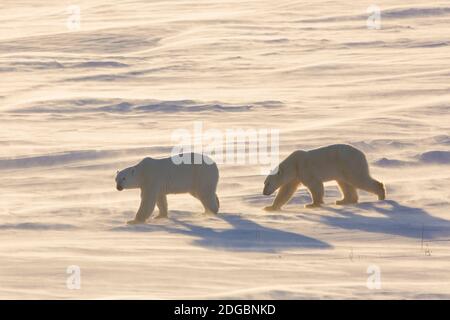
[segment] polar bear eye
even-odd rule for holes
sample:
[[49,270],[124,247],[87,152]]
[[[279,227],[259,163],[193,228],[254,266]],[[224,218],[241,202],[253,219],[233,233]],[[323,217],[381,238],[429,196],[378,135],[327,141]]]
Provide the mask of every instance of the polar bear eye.
[[134,175],[135,170],[133,168],[132,172],[132,175]]

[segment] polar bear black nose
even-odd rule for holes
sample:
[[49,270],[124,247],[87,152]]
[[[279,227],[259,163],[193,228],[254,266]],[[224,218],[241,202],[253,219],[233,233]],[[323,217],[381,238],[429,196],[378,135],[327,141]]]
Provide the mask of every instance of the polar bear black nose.
[[124,188],[120,185],[118,183],[116,187],[118,191],[122,191],[123,189]]

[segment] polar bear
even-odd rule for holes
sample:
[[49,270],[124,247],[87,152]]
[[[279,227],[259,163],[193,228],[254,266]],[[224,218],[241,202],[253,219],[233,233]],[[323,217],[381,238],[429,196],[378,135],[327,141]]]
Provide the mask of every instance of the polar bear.
[[118,172],[116,178],[116,184],[117,190],[139,188],[141,191],[141,203],[134,220],[128,221],[128,224],[134,224],[145,223],[146,219],[152,214],[156,203],[159,209],[159,213],[158,218],[167,217],[168,213],[167,199],[166,195],[171,194],[188,193],[200,200],[206,212],[217,214],[219,209],[219,200],[216,194],[216,190],[219,177],[217,165],[210,158],[205,155],[191,153],[187,153],[161,159],[145,158],[136,165]]
[[357,189],[361,189],[377,195],[379,200],[384,200],[386,194],[384,186],[382,183],[372,178],[369,173],[369,167],[365,155],[359,150],[352,146],[344,144],[335,144],[308,151],[299,150],[292,153],[266,178],[263,193],[265,195],[271,195],[275,190],[280,189],[272,205],[264,208],[266,211],[272,211],[279,210],[284,204],[288,202],[301,183],[309,189],[312,199],[312,203],[304,207],[318,207],[323,203],[324,189],[323,182],[336,180],[343,195],[343,199],[335,202],[339,205],[358,203],[358,198]]

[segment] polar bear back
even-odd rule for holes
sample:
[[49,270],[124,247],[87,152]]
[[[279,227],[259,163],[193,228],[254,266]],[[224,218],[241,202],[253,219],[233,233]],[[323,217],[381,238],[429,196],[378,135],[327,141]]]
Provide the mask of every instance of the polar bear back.
[[142,168],[145,172],[147,177],[143,183],[148,184],[159,183],[162,192],[166,194],[187,193],[199,194],[206,190],[215,190],[218,182],[219,175],[217,166],[213,161],[208,158],[198,164],[193,161],[186,163],[178,163],[174,162],[172,157],[159,159],[145,158],[142,162]]
[[338,180],[346,176],[357,174],[363,176],[367,175],[369,171],[367,161],[365,155],[359,150],[352,146],[344,144],[335,144],[311,150],[304,153],[302,167],[307,170],[308,173],[313,175],[322,181]]

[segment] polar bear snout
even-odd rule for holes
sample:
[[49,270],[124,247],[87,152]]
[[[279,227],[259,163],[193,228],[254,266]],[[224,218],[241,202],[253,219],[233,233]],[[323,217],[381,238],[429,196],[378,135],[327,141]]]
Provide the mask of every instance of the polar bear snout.
[[266,183],[263,190],[263,195],[266,195],[267,196],[272,194],[275,190],[270,184],[271,183]]

